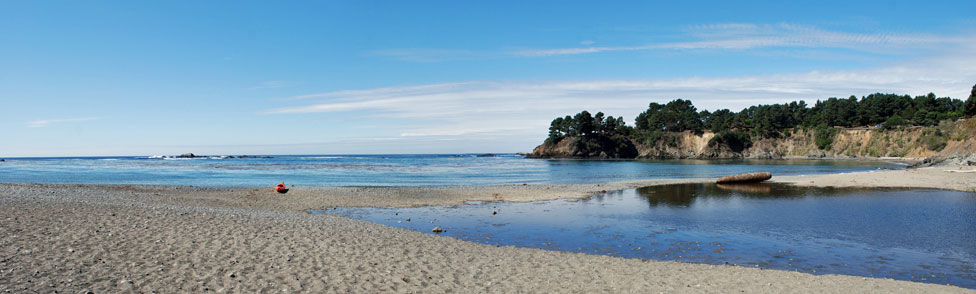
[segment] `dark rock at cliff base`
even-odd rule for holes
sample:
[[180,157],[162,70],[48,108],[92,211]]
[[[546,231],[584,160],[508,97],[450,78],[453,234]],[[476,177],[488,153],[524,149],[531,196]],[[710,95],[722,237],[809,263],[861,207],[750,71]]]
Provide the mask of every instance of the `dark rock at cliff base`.
[[536,158],[583,158],[606,159],[629,159],[636,158],[639,153],[637,148],[631,140],[622,136],[612,136],[594,135],[585,137],[566,137],[559,140],[548,140],[543,144],[535,148],[532,154],[527,155],[527,157]]

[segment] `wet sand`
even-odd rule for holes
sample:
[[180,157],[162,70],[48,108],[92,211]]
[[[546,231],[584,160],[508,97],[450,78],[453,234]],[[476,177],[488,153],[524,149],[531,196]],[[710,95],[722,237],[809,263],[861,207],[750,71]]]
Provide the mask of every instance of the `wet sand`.
[[[683,292],[739,293],[890,293],[895,292],[972,293],[976,291],[948,286],[848,276],[809,274],[752,268],[640,260],[512,247],[495,247],[334,216],[306,214],[304,210],[343,206],[404,206],[458,204],[468,200],[495,201],[526,201],[582,197],[601,191],[670,183],[714,181],[709,178],[621,182],[593,185],[524,185],[397,188],[295,187],[286,195],[276,194],[269,188],[211,188],[156,186],[105,186],[0,184],[0,291],[15,293],[32,292],[191,292],[427,292],[431,293],[468,292],[664,293]],[[816,176],[775,177],[775,181],[822,186],[906,186],[973,191],[976,187],[976,174],[963,167]]]

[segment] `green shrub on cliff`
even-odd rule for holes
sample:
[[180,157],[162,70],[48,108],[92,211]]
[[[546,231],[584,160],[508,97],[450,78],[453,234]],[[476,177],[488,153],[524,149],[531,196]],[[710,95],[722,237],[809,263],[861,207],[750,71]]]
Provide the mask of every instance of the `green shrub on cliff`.
[[896,114],[890,117],[885,121],[883,125],[884,129],[892,129],[896,128],[901,125],[904,125],[905,123],[904,119],[900,116]]
[[926,149],[934,151],[940,151],[946,147],[948,139],[947,136],[939,129],[937,128],[933,130],[927,130],[923,132],[923,136],[919,140],[925,147]]
[[815,142],[818,148],[822,150],[826,150],[831,148],[835,135],[836,137],[837,130],[831,127],[827,127],[826,125],[820,125],[815,130]]

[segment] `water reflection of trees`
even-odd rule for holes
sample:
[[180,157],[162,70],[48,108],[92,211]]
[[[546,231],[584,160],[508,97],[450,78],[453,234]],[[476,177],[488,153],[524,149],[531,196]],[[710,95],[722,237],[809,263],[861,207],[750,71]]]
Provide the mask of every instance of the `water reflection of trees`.
[[790,185],[765,183],[737,184],[682,184],[664,185],[645,187],[636,189],[637,193],[642,199],[646,200],[651,207],[663,206],[674,207],[691,207],[698,199],[711,198],[726,198],[737,197],[753,199],[800,198],[813,194],[823,194],[808,188],[803,188]]

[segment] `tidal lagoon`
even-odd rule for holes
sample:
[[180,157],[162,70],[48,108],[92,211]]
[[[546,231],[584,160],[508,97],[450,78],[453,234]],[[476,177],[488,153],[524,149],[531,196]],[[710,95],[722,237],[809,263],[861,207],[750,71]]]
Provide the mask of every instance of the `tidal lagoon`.
[[428,233],[435,227],[443,228],[443,235],[497,246],[515,246],[633,258],[715,264],[725,264],[819,274],[839,274],[886,278],[976,288],[976,245],[976,193],[922,189],[807,188],[781,184],[722,185],[710,184],[675,184],[597,193],[590,198],[518,203],[493,202],[448,206],[433,206],[410,208],[380,208],[346,207],[309,211],[353,218]]

